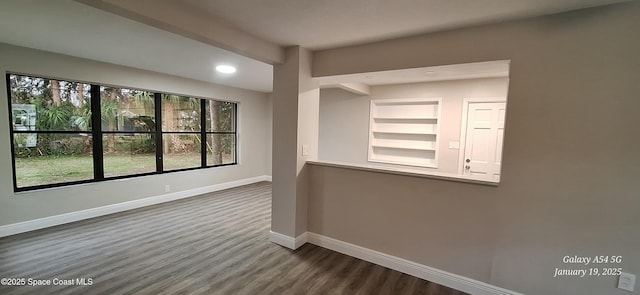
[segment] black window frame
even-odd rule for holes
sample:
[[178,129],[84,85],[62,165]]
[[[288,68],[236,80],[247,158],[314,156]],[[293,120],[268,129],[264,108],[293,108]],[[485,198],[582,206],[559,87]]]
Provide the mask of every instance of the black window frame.
[[[22,192],[90,183],[94,183],[112,180],[195,170],[227,166],[238,165],[238,102],[233,101],[199,97],[190,95],[177,94],[124,86],[115,86],[110,84],[81,81],[70,79],[12,72],[5,72],[9,119],[9,143],[11,147],[13,188],[15,192]],[[155,143],[156,171],[143,173],[104,177],[104,163],[103,136],[114,132],[102,130],[101,114],[101,106],[100,87],[112,87],[151,92],[154,96],[155,118],[156,127],[155,134]],[[24,76],[33,78],[64,81],[69,82],[84,83],[90,85],[91,100],[91,130],[78,131],[32,130],[14,130],[13,122],[13,100],[10,81],[12,75]],[[15,144],[13,135],[23,133],[50,134],[87,134],[92,136],[93,179],[63,182],[39,185],[18,187],[17,183]],[[201,136],[201,161],[200,166],[165,171],[163,165],[163,134],[176,132],[162,130],[162,95],[173,95],[194,98],[199,100],[200,108],[200,132],[190,132]],[[214,165],[207,165],[207,158],[206,139],[209,134],[234,134],[233,162]],[[224,102],[233,104],[233,131],[206,131],[206,114],[205,109],[207,100]],[[115,132],[118,133],[132,133],[130,132]]]
[[[206,151],[202,149],[202,143],[204,140],[202,129],[203,125],[202,123],[206,116],[202,112],[202,106],[205,102],[205,100],[200,99],[199,103],[200,119],[200,131],[188,131],[168,130],[166,131],[160,128],[160,139],[164,139],[164,135],[172,134],[191,135],[200,135],[201,139],[201,142],[199,147],[201,155],[200,162],[200,167],[192,167],[182,168],[167,170],[167,172],[181,171],[185,171],[197,169],[204,167],[203,162],[203,157],[206,162]],[[177,96],[183,98],[196,98],[192,96],[178,95],[166,93],[161,93],[160,95],[161,111],[163,104],[162,104],[164,97],[162,96]],[[156,120],[158,121],[160,126],[164,126],[164,122],[163,113],[161,113],[160,120]],[[162,153],[162,157],[160,159],[164,170],[164,159],[165,161],[164,153]],[[156,104],[158,101],[156,97]],[[162,144],[164,142],[160,141]]]
[[[205,132],[202,133],[204,140],[202,140],[202,150],[204,150],[203,157],[202,161],[204,166],[209,167],[214,167],[234,165],[238,164],[238,103],[231,102],[218,100],[220,102],[233,103],[233,115],[232,131],[206,131],[206,101],[203,100],[201,106],[201,112],[205,118],[201,122],[201,130]],[[225,134],[234,136],[234,153],[233,157],[234,161],[231,163],[225,163],[213,165],[207,165],[206,151],[207,135],[225,135]]]
[[[94,125],[99,127],[99,131],[94,137],[99,138],[99,143],[95,143],[98,147],[94,146],[94,155],[102,155],[99,157],[94,157],[94,161],[100,162],[99,165],[94,164],[94,167],[99,167],[101,169],[97,178],[98,179],[108,180],[121,179],[141,176],[145,176],[165,173],[162,169],[162,162],[158,167],[158,150],[157,145],[162,143],[161,138],[158,142],[157,133],[159,128],[157,122],[155,125],[155,130],[146,132],[138,131],[133,132],[123,131],[106,131],[102,130],[102,116],[93,116],[94,120],[95,120]],[[124,175],[112,176],[104,176],[104,143],[103,139],[105,135],[112,134],[155,134],[156,154],[156,170],[152,172],[137,173]],[[156,121],[157,121],[160,115],[155,114],[158,110],[156,106],[157,100],[156,96],[157,92],[129,87],[121,87],[117,86],[92,84],[92,91],[95,89],[96,93],[92,93],[92,107],[96,104],[93,100],[93,96],[97,94],[98,105],[102,107],[101,87],[110,88],[116,88],[148,92],[154,96],[154,116]],[[101,113],[101,108],[96,108],[95,112],[102,114]]]

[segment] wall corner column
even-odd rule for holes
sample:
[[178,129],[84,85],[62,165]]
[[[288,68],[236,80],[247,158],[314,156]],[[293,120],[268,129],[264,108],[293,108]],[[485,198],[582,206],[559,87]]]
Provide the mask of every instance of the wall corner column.
[[311,68],[312,56],[311,52],[299,46],[294,46],[285,49],[285,58],[283,63],[274,65],[273,110],[273,131],[272,168],[273,176],[271,241],[286,247],[294,249],[304,244],[307,229],[308,179],[305,163],[308,160],[317,160],[318,150],[319,88],[311,76]]

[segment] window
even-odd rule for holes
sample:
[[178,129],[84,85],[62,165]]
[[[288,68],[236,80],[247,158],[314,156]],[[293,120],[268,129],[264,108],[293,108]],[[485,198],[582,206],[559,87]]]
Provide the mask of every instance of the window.
[[440,97],[431,99],[396,99],[372,100],[370,108],[370,127],[368,160],[373,162],[437,168],[437,154],[440,106]]
[[13,148],[14,190],[19,191],[151,174],[237,164],[237,132],[236,127],[237,103],[157,93],[148,91],[97,85],[74,81],[7,74],[8,95],[11,108],[11,137]]
[[162,128],[163,150],[163,166],[165,171],[199,167],[202,165],[201,147],[202,138],[201,133],[201,110],[200,99],[180,96],[162,94]]
[[63,182],[75,182],[93,179],[92,140],[91,111],[89,102],[91,98],[89,85],[83,83],[15,75],[10,75],[7,84],[11,91],[11,118],[15,184],[18,187],[41,186]]
[[101,129],[104,177],[112,177],[152,173],[156,172],[156,147],[155,134],[156,130],[155,117],[155,101],[153,93],[139,90],[100,86]]
[[206,127],[205,125],[206,135],[207,166],[225,165],[229,164],[236,163],[236,112],[236,104],[227,102],[208,100],[205,107]]

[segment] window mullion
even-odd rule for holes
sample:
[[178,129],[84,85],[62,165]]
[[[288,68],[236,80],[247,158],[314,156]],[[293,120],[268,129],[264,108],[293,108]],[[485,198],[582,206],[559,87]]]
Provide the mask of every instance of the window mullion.
[[155,133],[156,141],[156,173],[163,173],[163,149],[162,116],[162,97],[160,93],[154,93],[154,100],[156,127]]
[[94,180],[100,180],[104,179],[103,149],[101,111],[100,86],[91,83],[91,117],[92,123],[93,153],[94,175]]
[[238,157],[238,108],[238,104],[234,104],[233,109],[233,119],[234,123],[233,127],[234,137],[234,163],[236,164],[239,162]]
[[200,99],[200,134],[201,138],[200,142],[201,144],[200,150],[201,148],[201,167],[207,167],[207,145],[206,122],[206,104],[207,100],[203,99]]

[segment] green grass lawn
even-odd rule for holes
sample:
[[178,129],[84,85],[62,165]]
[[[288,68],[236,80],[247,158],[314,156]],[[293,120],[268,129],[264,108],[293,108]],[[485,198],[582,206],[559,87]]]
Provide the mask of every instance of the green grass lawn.
[[[93,179],[93,157],[89,155],[87,156],[50,156],[26,158],[16,158],[16,174],[18,182],[18,187],[23,187],[84,180]],[[104,165],[105,177],[109,177],[138,174],[152,172],[156,171],[155,154],[142,154],[138,155],[122,154],[106,154],[104,157]],[[195,167],[199,167],[201,162],[199,153],[191,154],[169,154],[164,157],[164,171]]]
[[18,187],[23,187],[55,183],[90,179],[93,178],[93,168],[92,157],[80,156],[72,157],[44,157],[22,158],[15,158],[17,182]]

